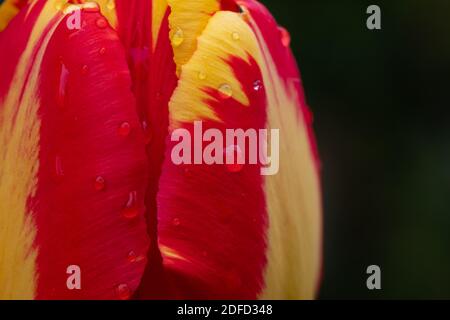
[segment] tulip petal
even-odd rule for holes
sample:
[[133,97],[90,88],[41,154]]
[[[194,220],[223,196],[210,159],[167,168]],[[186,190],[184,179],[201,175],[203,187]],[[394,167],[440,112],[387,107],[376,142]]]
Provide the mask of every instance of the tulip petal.
[[[219,11],[211,15],[204,30],[198,31],[195,45],[175,47],[186,60],[178,63],[180,80],[170,102],[171,132],[183,127],[193,134],[195,121],[202,120],[205,128],[217,128],[223,132],[227,128],[272,128],[280,130],[280,172],[273,176],[261,177],[258,168],[251,168],[234,176],[222,166],[175,166],[170,152],[176,143],[169,143],[158,196],[159,240],[165,266],[174,279],[172,284],[179,298],[232,298],[309,299],[315,296],[320,278],[321,258],[321,197],[317,154],[309,111],[305,101],[297,66],[287,43],[282,39],[278,26],[264,7],[253,1],[239,1],[243,13]],[[177,11],[173,10],[170,20],[176,22]],[[172,23],[172,32],[176,31],[181,23]],[[259,94],[265,98],[254,99]],[[245,280],[246,288],[241,285]]]
[[[158,238],[166,269],[171,275],[176,297],[220,299],[232,298],[255,299],[263,286],[263,272],[266,258],[265,253],[266,214],[263,187],[263,179],[260,174],[260,165],[246,165],[237,172],[224,165],[175,165],[170,154],[176,143],[169,141],[158,196]],[[194,135],[194,122],[201,119],[205,130],[216,127],[224,136],[227,129],[264,129],[266,124],[266,98],[263,90],[254,91],[254,82],[263,80],[258,63],[260,59],[256,39],[250,29],[236,12],[217,12],[209,21],[198,40],[197,49],[188,62],[181,67],[180,81],[170,101],[171,133],[182,127]],[[231,90],[230,96],[224,96],[220,88],[224,85]],[[233,38],[233,32],[239,33],[239,39]]]
[[127,60],[132,80],[132,90],[136,100],[137,113],[144,130],[147,155],[147,165],[149,172],[146,196],[146,213],[148,232],[152,244],[148,254],[149,262],[136,298],[154,298],[160,296],[164,288],[157,285],[162,277],[162,265],[157,240],[157,218],[156,197],[163,159],[169,122],[168,102],[178,81],[176,74],[172,47],[170,43],[168,18],[171,11],[166,0],[116,0],[114,1],[99,1],[103,12],[108,10],[113,11],[115,19],[114,26],[126,51]]
[[220,9],[220,0],[197,0],[188,2],[180,0],[168,0],[172,13],[170,17],[170,23],[171,29],[170,36],[174,49],[174,58],[179,72],[181,66],[185,64],[189,60],[196,49],[197,45],[197,38],[205,28],[212,14],[216,12]]
[[269,216],[269,241],[268,262],[265,278],[266,287],[261,296],[265,299],[283,299],[314,298],[321,278],[322,242],[322,217],[321,194],[318,153],[312,127],[312,118],[307,105],[295,59],[289,47],[286,31],[278,26],[276,22],[264,6],[253,0],[237,1],[243,11],[243,15],[256,34],[264,61],[262,66],[268,100],[268,127],[280,128],[280,173],[266,178],[266,193]]
[[[0,296],[7,298],[70,299],[129,299],[140,282],[145,266],[149,241],[146,228],[144,199],[147,180],[147,163],[144,146],[144,138],[136,111],[135,99],[130,89],[131,79],[122,45],[115,31],[111,29],[103,16],[92,5],[84,5],[81,14],[82,30],[69,30],[66,23],[70,13],[62,14],[56,7],[56,1],[36,1],[17,16],[0,36],[0,43],[11,41],[14,36],[23,49],[16,67],[6,69],[10,81],[2,80],[0,88],[0,138],[3,146],[0,155],[0,224],[5,232],[0,232]],[[80,267],[81,290],[71,288],[68,269],[72,264]],[[0,60],[9,61],[17,53],[15,47],[0,53]]]
[[179,74],[181,66],[188,62],[194,52],[197,48],[197,38],[203,31],[212,15],[219,10],[237,10],[237,5],[232,6],[232,1],[226,0],[196,0],[192,1],[174,0],[168,0],[172,13],[169,20],[171,28],[170,36],[174,49],[174,58],[177,65],[177,70]]

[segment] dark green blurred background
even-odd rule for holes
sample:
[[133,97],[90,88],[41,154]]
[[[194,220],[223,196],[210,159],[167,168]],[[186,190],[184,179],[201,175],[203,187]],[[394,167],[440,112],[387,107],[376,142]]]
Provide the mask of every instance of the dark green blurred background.
[[[392,0],[388,1],[338,0],[263,0],[279,22],[291,32],[293,49],[298,60],[308,101],[315,115],[315,128],[322,160],[325,216],[325,246],[324,277],[320,298],[450,298],[450,113],[449,109],[450,75],[450,0]],[[382,272],[382,290],[374,292],[366,288],[366,267],[372,264],[380,265]],[[382,11],[382,31],[369,31],[366,27],[366,9],[371,4],[378,4]]]

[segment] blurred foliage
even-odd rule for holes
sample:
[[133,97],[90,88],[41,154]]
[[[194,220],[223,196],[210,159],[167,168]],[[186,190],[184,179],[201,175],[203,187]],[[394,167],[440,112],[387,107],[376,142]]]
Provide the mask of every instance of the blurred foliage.
[[[449,103],[450,47],[450,1],[428,0],[355,1],[351,0],[263,0],[279,22],[291,32],[293,49],[299,63],[308,101],[315,115],[315,125],[323,166],[325,241],[324,277],[320,298],[450,298],[450,113]],[[372,292],[366,289],[366,267],[372,264],[378,264],[382,270],[382,291]],[[382,9],[382,31],[369,31],[366,27],[366,8],[376,2]]]

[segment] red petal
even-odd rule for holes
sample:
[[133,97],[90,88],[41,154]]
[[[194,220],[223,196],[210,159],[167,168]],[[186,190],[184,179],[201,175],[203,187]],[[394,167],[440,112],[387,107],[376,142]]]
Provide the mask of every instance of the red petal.
[[[26,19],[23,11],[2,36],[1,41],[6,41],[39,28],[41,23],[50,27],[40,34],[32,50],[39,54],[30,56],[28,76],[22,77],[9,92],[4,86],[6,82],[2,76],[1,94],[7,98],[16,90],[23,90],[23,97],[16,106],[19,115],[31,103],[36,106],[34,113],[28,115],[27,125],[23,127],[18,117],[6,119],[13,125],[13,136],[17,130],[22,138],[15,141],[20,148],[11,143],[6,148],[7,154],[19,149],[17,156],[28,159],[35,148],[39,150],[37,162],[38,170],[34,175],[35,188],[29,189],[26,212],[7,212],[8,215],[22,215],[31,220],[35,236],[34,252],[38,253],[34,266],[37,279],[33,295],[37,298],[116,299],[124,298],[125,289],[131,293],[138,287],[145,265],[145,259],[130,261],[129,254],[139,255],[147,253],[149,243],[144,215],[145,207],[144,202],[147,172],[147,165],[144,147],[144,138],[136,111],[135,99],[130,89],[131,81],[124,51],[117,35],[107,24],[102,16],[94,10],[82,11],[82,30],[68,30],[65,21],[49,23],[52,14],[58,20],[58,14],[43,1],[38,1]],[[81,290],[69,290],[65,282],[69,276],[66,271],[70,265],[78,265],[81,269]],[[39,142],[34,147],[27,142],[27,127],[34,122],[40,127],[38,132],[29,132],[31,139]],[[2,61],[8,61],[9,56],[15,53],[15,48],[10,51],[3,51],[0,57]],[[130,128],[126,135],[119,132],[126,122]],[[19,174],[12,183],[20,186]],[[15,24],[19,20],[25,20],[25,25]],[[19,234],[9,234],[12,241]],[[1,173],[0,186],[5,178]],[[25,232],[24,225],[17,232]],[[18,252],[27,248],[16,248]],[[19,191],[13,187],[10,192]],[[29,43],[35,41],[32,36]],[[53,34],[52,27],[57,27]]]

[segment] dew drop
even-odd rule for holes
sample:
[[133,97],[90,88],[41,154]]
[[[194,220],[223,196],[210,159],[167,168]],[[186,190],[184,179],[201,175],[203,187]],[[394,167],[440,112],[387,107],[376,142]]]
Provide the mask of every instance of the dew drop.
[[61,178],[64,177],[64,171],[61,157],[60,156],[56,156],[55,161],[55,173],[57,178]]
[[138,214],[137,197],[137,191],[133,191],[129,193],[128,199],[126,204],[122,211],[122,214],[125,218],[130,219],[136,218]]
[[228,171],[232,173],[237,173],[241,171],[242,171],[242,170],[244,166],[243,164],[239,164],[235,163],[237,164],[227,164],[226,166]]
[[94,186],[95,190],[97,191],[101,191],[105,189],[105,184],[106,186],[105,179],[103,177],[99,176],[95,179]]
[[63,7],[63,3],[62,1],[58,1],[55,5],[55,9],[59,11],[62,11]]
[[119,135],[124,137],[128,136],[131,132],[131,126],[128,122],[124,122],[119,126],[118,133]]
[[172,45],[175,47],[179,47],[184,41],[184,33],[182,29],[179,28],[178,27],[172,37]]
[[[226,166],[227,171],[233,173],[237,173],[243,170],[244,166],[244,164],[240,164],[238,160],[242,156],[242,152],[239,147],[240,146],[232,145],[234,146],[230,146],[225,149],[225,155],[226,159],[225,160]],[[233,161],[226,160],[229,158],[231,158]]]
[[263,84],[261,80],[258,80],[253,83],[253,87],[254,91],[258,92],[262,90],[263,88]]
[[67,84],[69,75],[69,71],[65,66],[64,63],[61,68],[60,80],[59,81],[58,101],[59,106],[63,106],[64,104],[65,97]]
[[116,6],[115,4],[115,0],[108,0],[107,4],[106,6],[108,10],[114,10]]
[[103,47],[99,50],[99,54],[102,55],[104,55],[106,53],[106,49],[107,48]]
[[88,73],[89,69],[90,68],[86,65],[83,65],[81,71],[82,74],[85,75]]
[[102,17],[103,18],[98,18],[96,21],[97,28],[98,27],[102,29],[106,28],[108,24],[108,23],[106,19]]
[[180,226],[181,222],[179,218],[174,218],[172,222],[173,225],[176,226]]
[[128,300],[131,296],[131,291],[128,285],[126,284],[121,284],[117,286],[115,290],[117,295],[118,299],[123,300]]
[[136,262],[136,257],[137,257],[135,252],[134,251],[130,251],[132,252],[129,252],[128,257],[128,261],[132,263]]
[[221,84],[218,90],[222,99],[228,99],[232,97],[233,93],[232,87],[228,84]]
[[240,36],[238,32],[233,32],[232,35],[232,39],[236,41],[240,40]]
[[146,258],[141,254],[142,255],[137,255],[135,251],[130,251],[128,255],[128,260],[130,263],[134,263],[143,261]]
[[207,77],[206,73],[202,72],[204,71],[199,71],[198,74],[198,79],[201,80],[205,80]]
[[279,26],[278,29],[281,37],[281,41],[283,45],[284,46],[288,48],[291,42],[291,37],[289,32],[283,27]]

